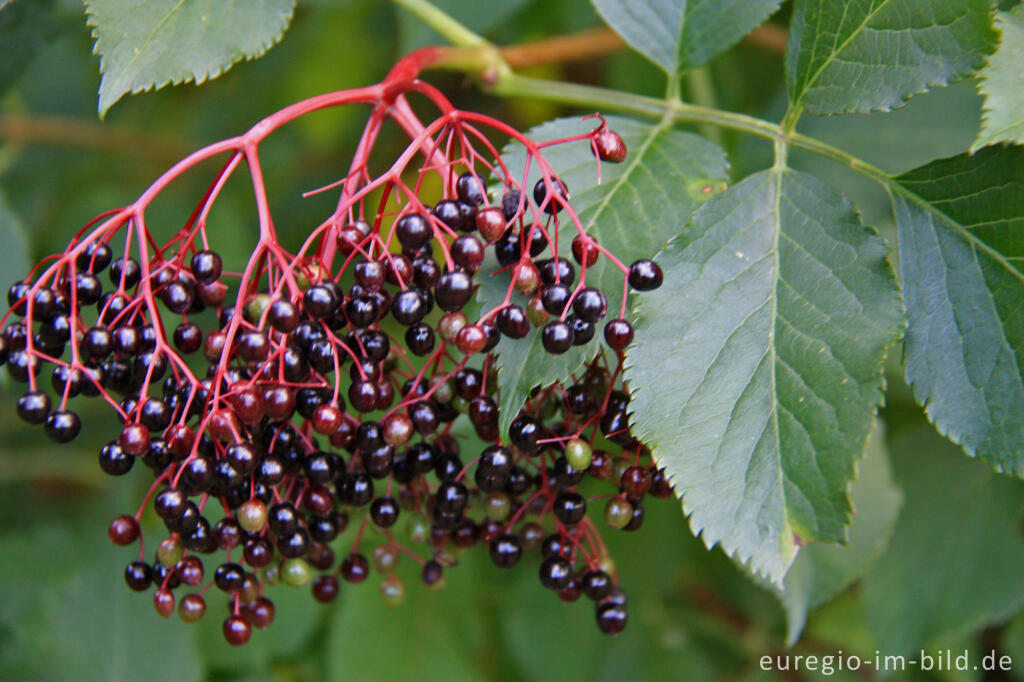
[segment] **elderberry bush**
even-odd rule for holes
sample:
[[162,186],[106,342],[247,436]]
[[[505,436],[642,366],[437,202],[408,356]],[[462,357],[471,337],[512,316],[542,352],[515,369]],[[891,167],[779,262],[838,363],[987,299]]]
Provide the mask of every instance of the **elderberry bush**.
[[[385,605],[400,603],[405,588],[393,569],[400,560],[416,562],[424,585],[439,589],[463,552],[479,546],[499,568],[513,568],[528,552],[540,555],[539,582],[565,602],[588,598],[601,632],[617,635],[627,624],[627,600],[600,532],[640,529],[648,501],[674,494],[668,478],[629,430],[629,396],[622,365],[635,331],[625,316],[627,294],[659,288],[663,272],[651,259],[624,265],[584,230],[572,206],[571,191],[544,159],[548,145],[590,144],[597,165],[626,159],[625,143],[599,116],[589,134],[538,144],[487,116],[456,110],[429,86],[399,74],[375,89],[337,93],[275,113],[247,134],[200,150],[169,171],[132,205],[97,217],[60,253],[11,286],[0,344],[0,359],[24,390],[17,403],[18,415],[57,443],[72,442],[83,428],[75,405],[86,397],[107,402],[123,425],[98,452],[99,467],[112,477],[147,476],[153,480],[139,507],[113,519],[107,533],[115,545],[139,547],[123,570],[128,589],[151,594],[156,613],[191,623],[203,618],[211,600],[227,603],[222,634],[238,646],[274,621],[274,604],[263,589],[278,582],[309,589],[317,603],[335,601],[344,583],[363,583],[373,568],[385,576],[378,586]],[[348,175],[327,189],[341,187],[338,206],[292,254],[278,242],[256,147],[269,131],[314,108],[369,100],[390,105],[374,109]],[[590,361],[569,381],[536,387],[507,430],[500,429],[493,364],[496,347],[538,335],[551,356],[581,345],[593,347]],[[207,220],[219,191],[244,159],[257,189],[260,239],[242,273],[228,271],[217,249],[217,224]],[[201,161],[221,154],[229,158],[184,225],[160,245],[147,223],[146,208],[168,182]],[[389,116],[411,139],[407,150],[381,175],[368,170],[377,132]],[[473,313],[474,293],[486,254],[498,261],[508,291],[504,303]],[[520,142],[543,176],[533,184],[509,172],[488,133]],[[587,274],[603,258],[621,270],[621,289],[603,292]],[[424,95],[440,108],[437,120],[423,125],[405,103],[405,93]],[[465,444],[452,426],[464,414],[483,446]],[[143,542],[140,520],[150,508],[165,528]],[[387,541],[369,555],[363,536],[372,524]],[[442,187],[437,197],[422,188],[428,180]],[[559,255],[563,241],[570,240],[572,259]],[[513,294],[529,297],[525,307],[513,302]]]

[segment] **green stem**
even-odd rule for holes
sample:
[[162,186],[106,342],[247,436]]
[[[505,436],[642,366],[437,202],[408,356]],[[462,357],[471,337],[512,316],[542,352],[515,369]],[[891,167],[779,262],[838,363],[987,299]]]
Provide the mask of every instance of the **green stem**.
[[802,112],[801,106],[791,107],[781,125],[758,118],[702,105],[684,103],[674,99],[661,99],[598,87],[526,77],[516,73],[505,63],[498,48],[460,24],[426,0],[392,0],[410,11],[458,47],[474,49],[474,59],[461,64],[453,54],[452,64],[437,64],[454,68],[466,68],[469,63],[479,67],[482,59],[490,63],[485,69],[474,69],[476,76],[490,72],[488,84],[491,93],[502,96],[537,99],[605,111],[620,111],[657,119],[670,118],[673,122],[703,124],[746,133],[811,151],[831,159],[891,189],[894,185],[891,175],[848,153],[814,138],[795,132],[794,128]]
[[740,131],[770,140],[785,139],[790,145],[814,152],[838,162],[888,187],[892,176],[874,166],[820,140],[798,133],[785,133],[783,126],[751,116],[693,104],[667,101],[655,98],[591,86],[532,78],[509,72],[508,76],[500,78],[491,89],[494,94],[524,98],[532,98],[589,108],[627,112],[651,118],[662,118],[668,115],[677,123],[709,124],[721,128]]
[[418,18],[456,47],[493,47],[486,39],[472,31],[426,0],[393,0],[393,2],[407,10]]

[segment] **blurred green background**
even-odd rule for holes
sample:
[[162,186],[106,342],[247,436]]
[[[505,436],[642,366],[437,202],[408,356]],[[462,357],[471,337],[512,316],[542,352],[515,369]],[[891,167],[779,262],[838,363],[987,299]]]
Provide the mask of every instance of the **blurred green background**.
[[[902,509],[888,548],[857,585],[811,615],[801,642],[787,650],[785,613],[775,594],[751,581],[718,550],[708,551],[691,534],[672,500],[649,505],[646,525],[637,533],[611,534],[612,552],[631,603],[626,633],[612,640],[598,633],[589,604],[562,604],[536,579],[536,556],[505,573],[493,567],[481,549],[468,553],[436,594],[411,581],[403,606],[390,612],[380,605],[375,582],[343,587],[339,600],[326,607],[313,602],[306,589],[273,588],[277,622],[239,651],[226,646],[220,634],[221,607],[215,598],[203,623],[192,627],[156,616],[148,594],[130,593],[121,572],[136,550],[111,546],[105,532],[111,517],[135,509],[149,481],[139,470],[116,482],[99,472],[96,454],[116,423],[100,406],[80,404],[86,426],[74,444],[57,448],[13,417],[18,388],[4,378],[0,406],[0,679],[104,680],[555,679],[818,680],[816,672],[762,672],[758,662],[762,655],[911,652],[922,646],[1002,652],[1024,662],[1024,542],[1020,537],[1024,487],[967,458],[932,432],[909,397],[894,359],[874,467],[884,484],[902,489]],[[38,2],[29,29],[0,50],[0,281],[12,282],[40,257],[59,250],[80,226],[101,211],[130,202],[175,159],[202,145],[244,130],[261,117],[304,96],[377,82],[408,49],[440,40],[430,30],[389,3],[371,0],[301,1],[285,40],[257,61],[241,63],[209,84],[181,86],[125,98],[100,123],[95,116],[98,66],[80,2]],[[891,172],[965,150],[977,131],[980,105],[973,83],[964,83],[917,98],[894,114],[804,120],[802,128]],[[302,194],[344,174],[366,111],[352,109],[313,116],[285,128],[263,145],[264,168],[283,239],[295,243],[331,209],[329,195],[302,200]],[[501,45],[524,43],[601,25],[587,0],[449,0],[437,4]],[[784,109],[782,56],[748,41],[717,58],[707,69],[717,106],[776,119]],[[662,76],[639,56],[620,50],[587,61],[533,67],[530,74],[661,96]],[[427,77],[461,107],[496,114],[522,130],[572,110],[548,103],[492,99],[461,74],[431,73]],[[825,161],[794,151],[793,163],[844,189],[870,221],[891,237],[887,197],[875,187]],[[227,260],[244,261],[255,230],[250,188],[233,180],[218,206],[215,223],[222,242],[236,245]],[[176,182],[149,215],[172,225],[203,192],[210,174],[197,173]],[[771,164],[768,143],[722,134],[737,178]],[[1024,678],[955,671],[896,675],[900,679],[968,680]],[[837,672],[835,679],[887,679],[886,674]],[[787,7],[773,21],[784,27]]]

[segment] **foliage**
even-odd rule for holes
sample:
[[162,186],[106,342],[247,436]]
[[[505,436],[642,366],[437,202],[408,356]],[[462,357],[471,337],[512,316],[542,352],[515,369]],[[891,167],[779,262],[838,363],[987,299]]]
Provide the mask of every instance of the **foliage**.
[[[226,648],[215,619],[193,629],[159,620],[145,597],[124,591],[117,569],[129,555],[105,541],[114,488],[98,475],[88,426],[74,446],[55,452],[7,418],[0,460],[0,551],[10,559],[0,566],[0,678],[336,679],[360,674],[366,679],[780,679],[758,666],[764,654],[912,654],[925,646],[1024,652],[1021,516],[1024,501],[1024,168],[1021,95],[1022,8],[988,0],[752,0],[506,0],[495,5],[458,0],[197,2],[68,1],[0,1],[0,136],[0,281],[12,282],[97,213],[132,201],[160,171],[201,143],[237,133],[298,98],[379,81],[401,51],[442,40],[452,43],[451,71],[426,74],[464,108],[498,115],[540,142],[590,131],[597,110],[627,143],[627,161],[597,168],[587,140],[550,149],[548,160],[567,185],[583,226],[626,262],[658,254],[666,285],[625,305],[637,332],[626,361],[632,429],[671,476],[681,504],[652,505],[642,532],[612,535],[635,609],[625,634],[611,642],[594,631],[591,610],[561,603],[536,585],[536,561],[512,576],[472,557],[439,593],[413,585],[400,611],[381,611],[374,585],[344,586],[339,601],[322,607],[279,585],[279,625],[240,652]],[[282,240],[297,245],[330,209],[329,197],[301,193],[334,181],[355,147],[360,117],[350,112],[299,121],[260,149]],[[537,329],[526,343],[498,344],[496,362],[502,434],[535,387],[571,378],[593,353],[543,354]],[[549,63],[517,70],[517,53],[495,49],[555,36],[569,20],[576,29],[612,28],[629,48],[576,64]],[[216,211],[229,268],[244,263],[254,239],[250,187],[229,181]],[[205,179],[182,178],[151,209],[151,224],[180,222],[181,197],[201,195]],[[509,277],[489,260],[475,302],[484,311],[503,303]],[[981,672],[905,674],[897,679],[982,680]],[[616,291],[623,274],[601,261],[589,275]],[[511,142],[505,152],[513,175],[522,176],[526,155]],[[0,406],[10,416],[18,392],[11,388]],[[789,31],[785,49],[763,37]],[[84,412],[87,425],[110,417]]]

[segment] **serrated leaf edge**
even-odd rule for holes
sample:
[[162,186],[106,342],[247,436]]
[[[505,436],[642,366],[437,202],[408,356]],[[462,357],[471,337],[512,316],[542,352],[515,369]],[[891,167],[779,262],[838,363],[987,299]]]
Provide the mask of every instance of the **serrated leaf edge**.
[[293,19],[298,0],[292,0],[287,15],[281,15],[280,28],[274,37],[262,43],[253,51],[240,50],[240,54],[232,55],[229,61],[214,70],[207,69],[203,74],[190,73],[180,77],[170,77],[158,82],[153,82],[144,86],[135,86],[118,94],[113,100],[106,102],[104,96],[104,82],[107,76],[106,67],[107,59],[100,50],[99,26],[95,21],[95,11],[90,0],[83,0],[87,22],[93,42],[92,53],[100,57],[100,66],[101,80],[97,107],[100,119],[104,119],[107,112],[126,95],[144,93],[161,89],[169,85],[174,86],[190,83],[201,85],[220,76],[241,61],[250,61],[262,56],[282,40]]
[[[871,418],[877,420],[880,407],[884,406],[887,383],[885,377],[885,363],[891,349],[903,339],[907,325],[905,305],[892,261],[892,250],[888,241],[874,227],[863,223],[860,212],[854,204],[847,200],[850,209],[863,229],[883,242],[887,251],[884,261],[894,285],[894,295],[899,306],[900,322],[892,331],[890,337],[883,345],[874,373],[874,387],[875,406],[871,413]],[[722,551],[751,576],[766,581],[777,589],[781,589],[786,575],[802,546],[801,542],[795,542],[795,548],[785,570],[776,578],[754,566],[753,554],[742,554],[739,549],[729,549],[722,545]],[[853,475],[847,483],[843,496],[846,508],[846,532],[847,542],[854,512],[851,496],[852,485],[859,475],[859,466],[864,457],[868,440],[871,434],[870,429],[859,444],[858,455],[853,461]],[[704,528],[695,528],[693,524],[693,509],[688,509],[684,493],[679,492],[677,496],[692,533],[703,541],[709,551],[720,544],[719,540],[709,540],[703,532]],[[676,476],[661,460],[659,453],[662,444],[642,438],[640,434],[633,432],[635,436],[649,448],[656,463],[665,470],[675,490]],[[644,297],[638,297],[631,307],[635,319],[642,320]],[[654,260],[685,238],[685,229],[670,241]],[[631,356],[627,353],[623,368],[624,374],[628,379],[632,365]],[[642,387],[629,385],[627,389],[632,402]],[[782,175],[792,169],[777,169],[777,189],[781,184]],[[631,429],[635,428],[634,413],[629,413],[629,421]],[[701,209],[697,209],[686,224],[690,224]],[[773,363],[772,374],[774,384],[775,367]],[[777,420],[777,409],[772,418]],[[804,540],[794,535],[795,540]],[[771,342],[774,349],[774,335]],[[640,327],[637,334],[643,333]],[[777,230],[776,245],[779,236]],[[787,518],[787,527],[791,527]],[[784,487],[781,494],[785,496]]]

